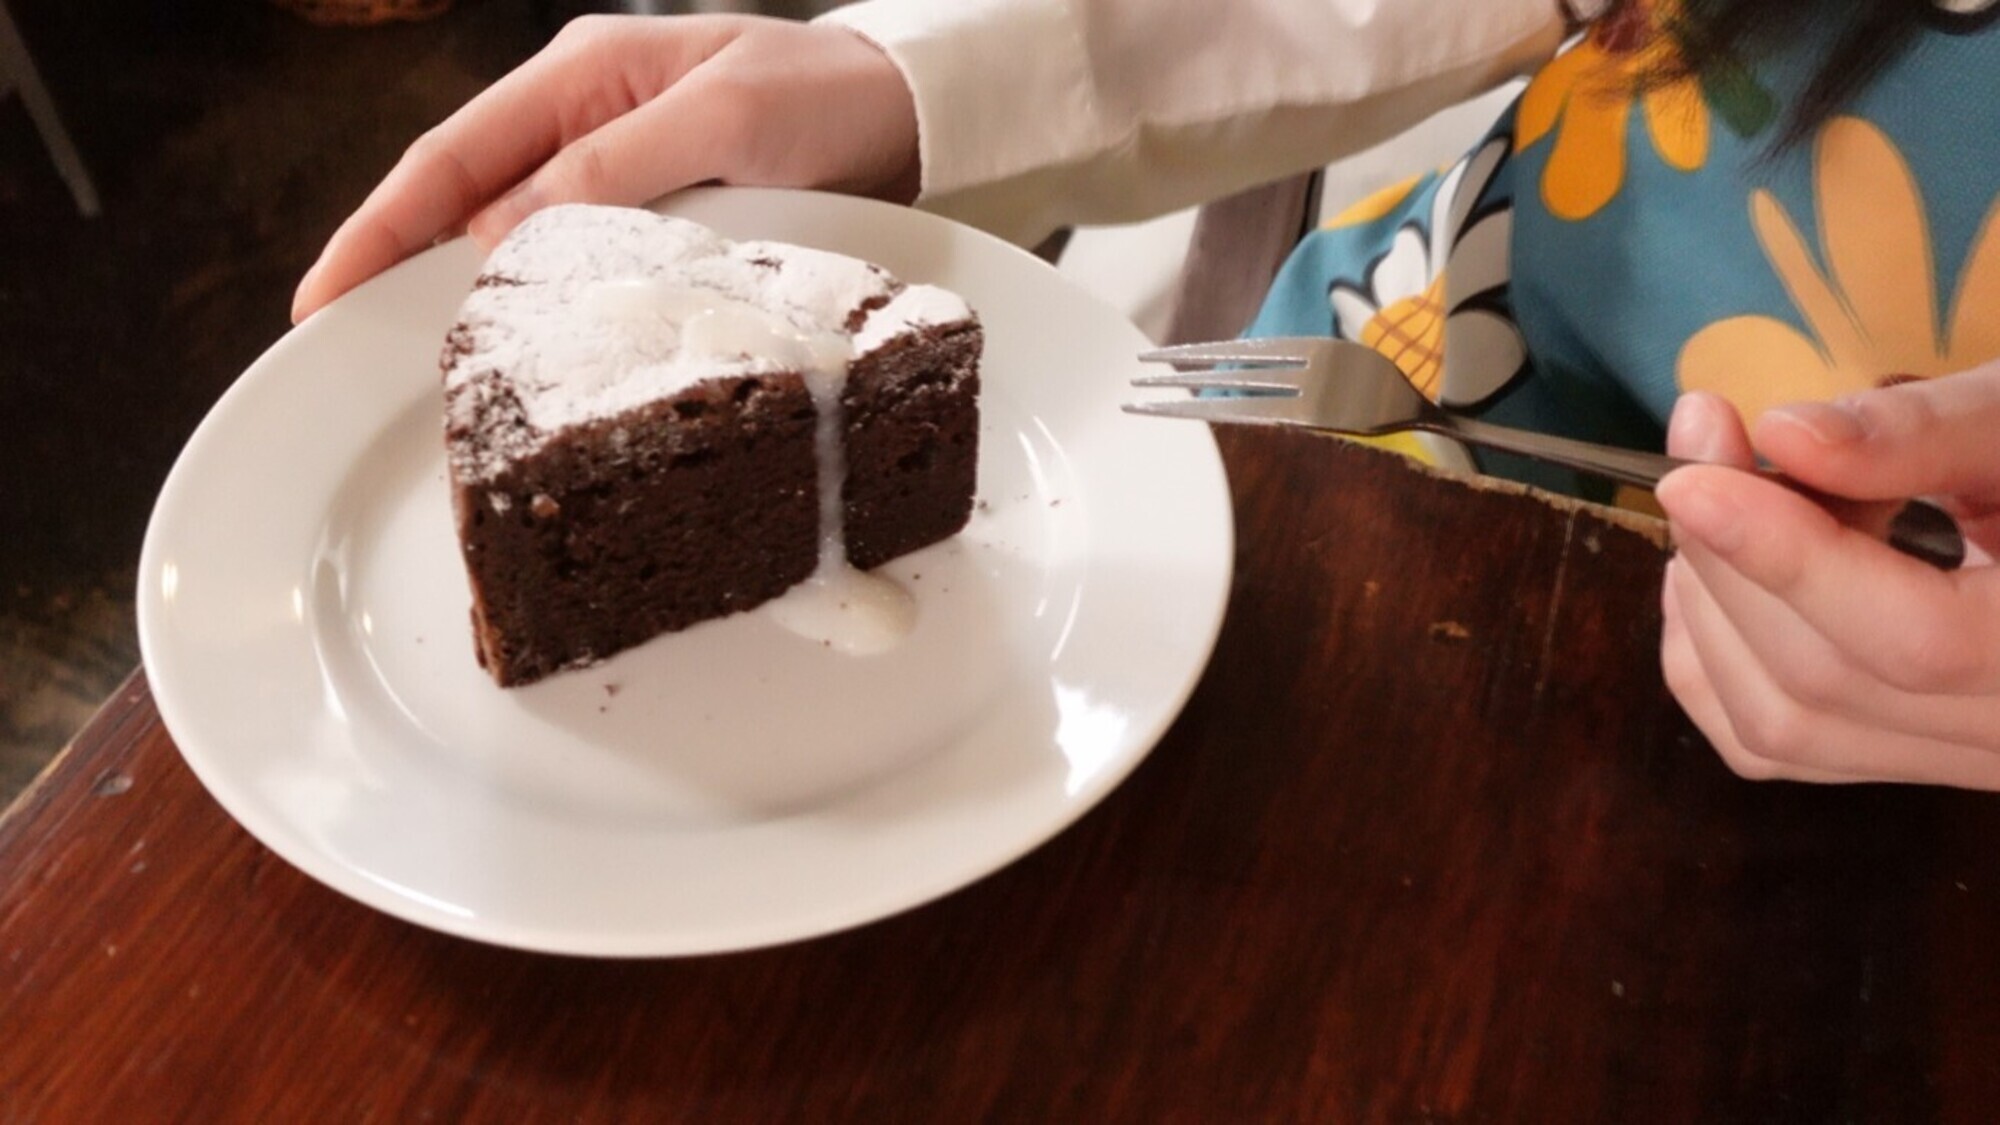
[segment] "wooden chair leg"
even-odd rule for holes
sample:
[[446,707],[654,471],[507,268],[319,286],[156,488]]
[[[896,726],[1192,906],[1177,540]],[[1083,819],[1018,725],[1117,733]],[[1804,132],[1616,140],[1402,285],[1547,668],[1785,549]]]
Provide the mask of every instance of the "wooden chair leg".
[[59,173],[66,182],[80,212],[88,218],[101,214],[100,199],[87,168],[65,129],[4,0],[0,0],[0,95],[10,86],[18,91]]
[[1177,283],[1170,321],[1162,344],[1173,344],[1228,339],[1238,336],[1255,314],[1285,258],[1315,222],[1320,176],[1315,172],[1257,187],[1204,205],[1198,213],[1186,260]]

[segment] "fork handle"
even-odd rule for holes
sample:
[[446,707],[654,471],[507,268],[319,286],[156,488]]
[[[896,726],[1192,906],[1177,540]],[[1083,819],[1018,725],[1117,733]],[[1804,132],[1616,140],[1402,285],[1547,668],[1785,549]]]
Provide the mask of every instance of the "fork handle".
[[[1634,486],[1650,489],[1668,472],[1691,462],[1662,454],[1625,449],[1493,424],[1481,420],[1439,411],[1417,424],[1418,428],[1494,450],[1518,454]],[[1962,533],[1949,513],[1924,500],[1907,500],[1876,530],[1893,548],[1945,571],[1962,565],[1966,549]],[[1823,493],[1774,471],[1760,468],[1756,471],[1825,507],[1839,518],[1856,519],[1868,505]]]

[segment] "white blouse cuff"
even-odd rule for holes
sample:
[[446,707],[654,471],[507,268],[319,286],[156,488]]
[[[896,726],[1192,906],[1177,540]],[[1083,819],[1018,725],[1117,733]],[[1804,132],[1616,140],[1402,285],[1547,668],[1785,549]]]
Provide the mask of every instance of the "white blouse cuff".
[[916,98],[923,196],[937,196],[1014,177],[1033,168],[1080,159],[1104,147],[1106,126],[1094,96],[1090,65],[1071,6],[1056,0],[872,0],[823,15],[819,21],[843,25],[878,44],[902,71]]

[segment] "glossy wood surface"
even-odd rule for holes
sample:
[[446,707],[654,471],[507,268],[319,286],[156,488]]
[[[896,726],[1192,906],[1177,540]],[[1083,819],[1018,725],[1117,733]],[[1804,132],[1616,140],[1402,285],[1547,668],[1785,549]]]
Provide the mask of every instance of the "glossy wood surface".
[[686,961],[599,962],[523,954],[431,934],[366,910],[305,879],[236,828],[189,775],[136,676],[0,824],[0,1121],[1675,1121],[1986,1121],[2000,1108],[2000,805],[1981,797],[1927,790],[1749,785],[1727,775],[1669,702],[1654,669],[1660,547],[1591,513],[1425,477],[1377,453],[1302,436],[1226,434],[1241,537],[1236,589],[1214,662],[1180,722],[1128,783],[1072,829],[1004,871],[933,904],[859,930],[787,948]]

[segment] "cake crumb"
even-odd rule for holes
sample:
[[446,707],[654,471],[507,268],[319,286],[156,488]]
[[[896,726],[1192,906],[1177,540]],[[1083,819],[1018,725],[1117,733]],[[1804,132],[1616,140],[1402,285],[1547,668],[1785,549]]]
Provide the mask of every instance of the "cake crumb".
[[1613,980],[1611,983],[1611,991],[1614,997],[1621,998],[1625,997],[1625,986],[1621,981]]
[[530,503],[530,512],[535,518],[542,519],[552,518],[561,512],[561,506],[555,499],[544,493],[537,493]]
[[1054,508],[1060,506],[1062,502],[1061,498],[1055,498],[1050,500],[1049,507]]
[[1368,599],[1372,599],[1379,595],[1381,588],[1380,582],[1375,580],[1368,580],[1363,583],[1363,589],[1364,597]]
[[603,684],[603,689],[607,697],[615,697],[622,688],[622,684],[618,682],[607,682]]
[[1431,624],[1428,631],[1432,640],[1464,641],[1472,637],[1471,631],[1459,621],[1438,621]]

